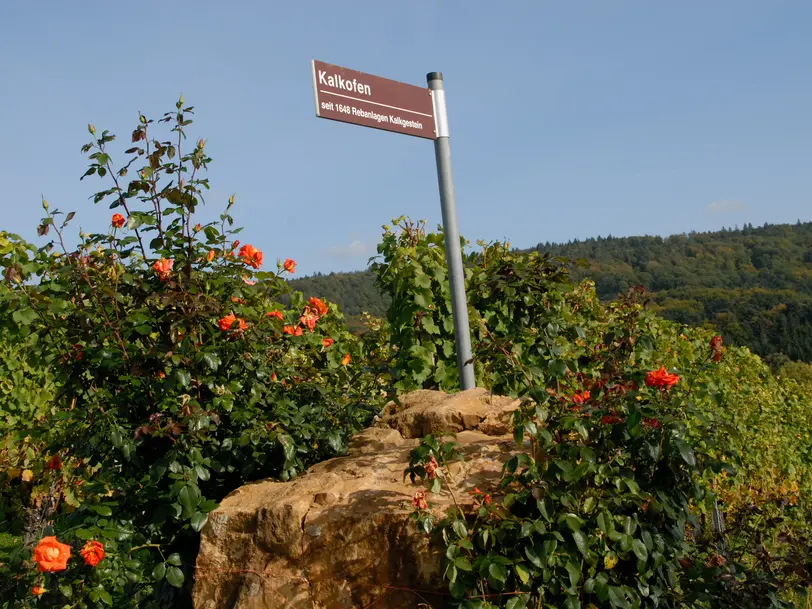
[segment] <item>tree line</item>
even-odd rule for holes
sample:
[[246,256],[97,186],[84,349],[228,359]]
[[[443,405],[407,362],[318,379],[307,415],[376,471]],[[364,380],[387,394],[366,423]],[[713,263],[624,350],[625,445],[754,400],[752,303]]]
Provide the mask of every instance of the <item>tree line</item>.
[[[766,224],[758,228],[748,224],[740,228],[708,232],[695,232],[670,236],[600,237],[561,243],[540,243],[534,248],[513,251],[536,251],[567,259],[572,280],[592,279],[601,300],[607,301],[635,286],[645,287],[657,312],[665,318],[687,324],[711,326],[721,333],[726,343],[746,346],[777,367],[789,360],[812,362],[812,221],[792,224]],[[317,274],[291,281],[292,287],[308,296],[324,297],[338,304],[352,322],[364,312],[384,318],[390,300],[376,288],[374,275],[369,271],[344,273]],[[477,253],[467,259],[469,265],[477,262]]]

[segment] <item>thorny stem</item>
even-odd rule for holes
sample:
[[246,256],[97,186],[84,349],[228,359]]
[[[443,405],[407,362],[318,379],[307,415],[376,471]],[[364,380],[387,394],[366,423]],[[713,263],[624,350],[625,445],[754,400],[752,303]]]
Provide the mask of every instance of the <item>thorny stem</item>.
[[[161,240],[162,247],[166,247],[162,224],[162,213],[160,203],[160,198],[157,192],[157,181],[155,169],[153,170],[150,175],[149,181],[150,187],[151,201],[156,214],[158,232]],[[143,129],[147,160],[152,169],[152,163],[150,159],[150,141],[148,137],[148,120],[144,125]]]
[[[130,211],[123,195],[123,191],[120,185],[116,174],[113,170],[111,161],[108,155],[106,164],[106,168],[114,183],[118,194],[119,201],[129,217]],[[135,228],[135,232],[145,263],[148,259],[139,230]],[[100,151],[106,155],[104,145],[94,134],[94,139],[96,139],[96,143]]]

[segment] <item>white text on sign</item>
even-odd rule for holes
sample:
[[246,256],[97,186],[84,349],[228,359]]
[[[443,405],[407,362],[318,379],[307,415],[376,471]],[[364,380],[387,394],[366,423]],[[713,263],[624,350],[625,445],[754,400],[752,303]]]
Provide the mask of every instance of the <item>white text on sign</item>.
[[418,130],[423,130],[423,125],[421,122],[402,118],[403,117],[389,114],[384,115],[371,111],[362,110],[352,105],[321,101],[321,109],[329,111],[336,111],[345,114],[374,120],[379,123],[389,123],[399,125],[405,128],[412,128]]
[[326,71],[320,70],[319,69],[318,74],[319,84],[327,86],[337,88],[362,94],[369,96],[371,95],[371,86],[363,84],[354,79],[352,81],[345,79],[339,75],[327,75]]

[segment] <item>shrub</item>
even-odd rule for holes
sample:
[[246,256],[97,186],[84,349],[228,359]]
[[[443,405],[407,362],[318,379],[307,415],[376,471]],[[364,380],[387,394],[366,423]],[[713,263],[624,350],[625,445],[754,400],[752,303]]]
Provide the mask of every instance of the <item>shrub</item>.
[[[204,173],[210,160],[203,139],[189,146],[185,139],[193,110],[181,101],[158,122],[140,115],[124,165],[114,169],[110,148],[115,136],[89,126],[92,141],[83,147],[91,162],[84,177],[98,176],[112,183],[93,198],[113,210],[108,233],[80,235],[80,245],[70,252],[63,235],[74,214],[65,215],[42,202],[46,215],[37,232],[53,240],[39,250],[11,237],[0,258],[9,292],[6,301],[26,354],[44,366],[58,392],[41,419],[25,421],[7,438],[4,470],[16,473],[4,483],[7,497],[21,487],[25,513],[22,544],[10,553],[0,585],[0,598],[15,598],[21,607],[36,595],[38,606],[180,607],[187,603],[198,533],[221,497],[247,481],[270,476],[287,481],[315,462],[344,451],[349,434],[365,425],[386,395],[377,366],[361,365],[373,348],[350,334],[334,304],[314,298],[305,302],[299,293],[288,294],[284,276],[296,272],[293,259],[270,264],[252,244],[240,245],[232,219],[233,196],[218,221],[199,225],[193,218],[209,185]],[[64,571],[37,573],[31,561],[33,545],[52,535],[72,549]],[[91,566],[80,557],[80,549],[92,541],[101,544],[105,557]],[[165,140],[155,137],[161,127],[170,128]],[[285,293],[289,306],[279,304]]]
[[[780,595],[809,581],[806,573],[787,569],[787,561],[807,550],[812,420],[797,385],[774,378],[760,360],[745,349],[727,348],[710,331],[689,328],[657,318],[647,306],[646,292],[636,287],[616,302],[601,307],[590,282],[572,285],[563,262],[544,255],[510,253],[508,245],[495,244],[469,257],[466,272],[475,366],[480,386],[528,400],[517,426],[517,443],[529,438],[532,449],[507,466],[498,502],[493,488],[490,506],[479,505],[473,516],[456,514],[437,524],[448,558],[446,574],[453,592],[465,607],[490,603],[515,608],[533,600],[545,606],[576,606],[588,602],[617,606],[654,606],[657,598],[666,603],[756,606],[768,597],[781,607]],[[405,387],[444,388],[455,365],[452,352],[429,345],[450,339],[448,292],[442,281],[443,239],[398,218],[399,234],[384,226],[383,261],[376,266],[380,285],[392,290],[392,348],[401,385]],[[411,473],[420,474],[427,458],[443,461],[442,447],[431,439],[415,454]],[[682,379],[674,390],[658,391],[646,386],[649,371],[665,379],[673,372]],[[419,525],[432,528],[422,507],[429,499],[416,497]],[[617,556],[624,567],[618,571],[599,567],[604,558]]]

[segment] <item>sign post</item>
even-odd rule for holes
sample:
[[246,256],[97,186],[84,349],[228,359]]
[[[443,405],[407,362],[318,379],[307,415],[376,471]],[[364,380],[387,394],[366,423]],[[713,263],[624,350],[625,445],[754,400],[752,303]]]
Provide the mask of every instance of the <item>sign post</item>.
[[476,387],[472,359],[469,322],[465,289],[465,283],[451,167],[449,131],[442,72],[427,73],[427,81],[432,96],[436,134],[434,142],[445,243],[457,359],[461,388],[464,390]]
[[311,65],[317,117],[349,123],[434,140],[448,270],[455,341],[461,389],[465,390],[475,387],[468,316],[460,242],[450,161],[449,133],[442,74],[435,71],[427,75],[428,89],[414,86],[313,60]]

